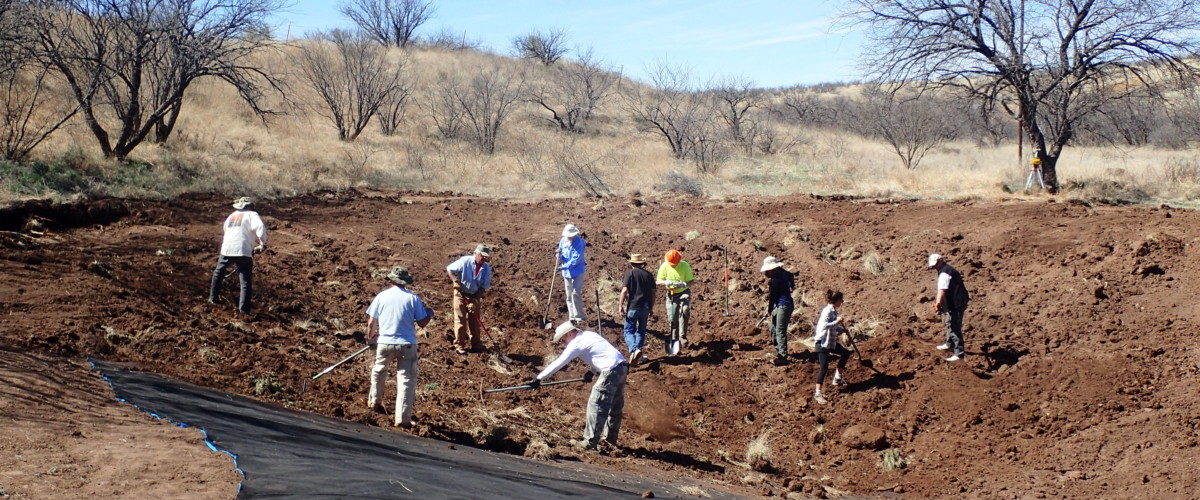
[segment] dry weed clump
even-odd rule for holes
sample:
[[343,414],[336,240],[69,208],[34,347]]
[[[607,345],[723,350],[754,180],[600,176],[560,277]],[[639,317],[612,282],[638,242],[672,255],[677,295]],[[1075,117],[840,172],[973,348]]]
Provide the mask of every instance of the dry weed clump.
[[878,253],[871,251],[863,259],[863,263],[864,269],[873,275],[881,275],[885,270],[885,264],[883,258]]
[[897,448],[890,448],[881,452],[879,466],[884,471],[888,471],[907,468],[909,461],[908,457],[903,456],[902,451]]
[[774,470],[771,460],[773,456],[773,451],[771,445],[771,431],[767,430],[749,442],[747,445],[745,456],[746,463],[750,469],[760,472],[770,472]]

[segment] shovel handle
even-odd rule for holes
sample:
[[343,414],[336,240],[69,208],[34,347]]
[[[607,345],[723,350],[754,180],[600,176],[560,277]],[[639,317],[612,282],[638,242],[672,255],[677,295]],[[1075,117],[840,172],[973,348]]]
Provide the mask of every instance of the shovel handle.
[[[525,389],[532,389],[533,387],[527,384],[517,386],[488,389],[484,390],[483,393],[494,393]],[[540,384],[543,387],[584,381],[584,377],[551,382],[547,382]]]
[[358,356],[372,347],[371,345],[367,345],[340,361],[328,367],[311,377],[312,381],[329,373],[341,365],[349,361]]

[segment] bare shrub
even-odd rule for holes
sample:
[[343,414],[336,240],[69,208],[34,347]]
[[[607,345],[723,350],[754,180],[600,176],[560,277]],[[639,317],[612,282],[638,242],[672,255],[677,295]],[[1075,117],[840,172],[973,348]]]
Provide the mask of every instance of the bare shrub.
[[885,269],[885,265],[881,256],[875,252],[869,252],[863,259],[863,265],[865,270],[874,275],[879,275],[883,273]]
[[468,37],[465,32],[455,31],[449,28],[443,28],[437,32],[424,38],[419,42],[424,46],[452,51],[481,50],[483,46],[481,42]]
[[903,96],[873,88],[865,93],[865,100],[857,110],[853,124],[856,131],[862,135],[882,140],[891,147],[906,169],[915,169],[928,152],[953,138],[954,131],[941,111],[944,107],[932,97]]
[[396,89],[383,100],[377,114],[381,132],[385,135],[390,136],[395,135],[404,121],[405,113],[413,97],[413,86],[412,82],[401,79]]
[[715,82],[707,89],[714,102],[717,114],[727,127],[727,132],[734,144],[747,154],[751,154],[755,151],[754,140],[758,134],[757,130],[760,125],[753,115],[764,103],[764,93],[748,77],[730,76]]
[[728,152],[720,141],[718,132],[714,125],[715,112],[709,99],[698,91],[690,73],[684,69],[663,63],[652,69],[650,78],[652,87],[630,86],[624,94],[624,102],[628,111],[643,128],[656,132],[667,142],[674,158],[694,161],[701,172],[714,171]]
[[480,151],[489,154],[495,153],[497,138],[504,124],[525,91],[525,80],[523,74],[516,74],[497,65],[478,71],[465,85],[452,87],[451,92],[462,114],[463,121],[471,138]]
[[0,159],[15,160],[25,159],[31,151],[66,123],[77,112],[77,108],[70,107],[50,90],[49,69],[24,60],[19,60],[19,53],[12,47],[7,47],[0,41]]
[[433,123],[438,134],[443,138],[450,139],[462,137],[464,122],[464,112],[458,101],[457,97],[461,92],[460,88],[462,84],[450,76],[444,73],[439,75],[439,80],[433,84],[429,91],[430,95],[421,102],[427,115]]
[[522,176],[528,179],[540,179],[553,188],[576,190],[594,197],[606,197],[614,194],[606,179],[608,167],[620,167],[611,154],[603,153],[590,153],[578,145],[576,140],[572,137],[554,146],[542,148],[534,148],[517,160],[523,171]]
[[661,182],[655,186],[656,190],[663,192],[685,194],[691,196],[699,197],[704,195],[704,186],[699,180],[676,171],[672,171],[663,175]]
[[580,132],[582,123],[591,117],[597,107],[615,91],[621,75],[605,67],[602,62],[595,58],[590,49],[581,53],[579,61],[553,66],[549,77],[531,86],[529,101],[550,112],[551,116],[549,120],[562,130],[572,132]]
[[24,21],[31,34],[23,45],[43,65],[64,77],[86,124],[106,157],[125,158],[153,132],[155,142],[168,139],[182,110],[184,98],[194,81],[216,77],[234,86],[242,100],[260,117],[270,113],[264,106],[267,90],[280,90],[279,81],[250,57],[274,45],[270,39],[243,36],[261,27],[282,5],[278,0],[46,0],[30,3]]
[[374,43],[364,33],[335,30],[314,36],[314,41],[301,49],[297,64],[303,79],[317,95],[322,105],[318,107],[320,113],[329,119],[337,129],[339,140],[354,141],[384,105],[397,99],[397,94],[407,94],[407,88],[402,81],[404,63],[390,61],[384,48]]
[[902,451],[897,448],[890,448],[881,452],[879,466],[883,471],[887,471],[907,468],[909,461],[908,457],[904,457]]
[[745,459],[748,466],[753,470],[761,472],[770,472],[774,469],[770,461],[773,457],[773,451],[770,444],[771,440],[770,436],[771,432],[769,430],[764,432],[748,443],[746,448]]
[[431,0],[350,0],[341,4],[339,9],[341,13],[355,24],[358,28],[380,44],[406,47],[415,40],[415,31],[431,18],[435,11]]
[[567,53],[567,35],[565,31],[560,29],[551,29],[544,31],[535,31],[516,37],[513,41],[513,47],[516,54],[520,57],[536,60],[547,66],[554,64]]

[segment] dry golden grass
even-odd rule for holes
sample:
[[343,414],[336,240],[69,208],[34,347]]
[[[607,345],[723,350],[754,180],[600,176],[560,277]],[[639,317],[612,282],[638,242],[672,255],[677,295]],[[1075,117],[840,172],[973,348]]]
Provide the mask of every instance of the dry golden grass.
[[[288,114],[259,121],[228,85],[211,81],[199,82],[190,93],[174,136],[164,144],[143,144],[132,156],[154,166],[142,181],[106,188],[107,195],[146,197],[171,196],[190,190],[280,196],[321,189],[374,188],[452,191],[491,197],[530,198],[579,196],[581,191],[557,174],[553,158],[564,150],[594,163],[612,194],[655,193],[668,173],[680,172],[701,182],[707,196],[750,195],[780,195],[792,193],[847,194],[871,197],[914,197],[952,200],[1024,198],[1025,169],[1015,156],[1015,146],[983,147],[961,141],[932,150],[917,169],[905,169],[887,146],[846,132],[784,127],[782,134],[799,138],[797,144],[784,153],[767,156],[732,156],[714,173],[698,174],[694,166],[672,158],[662,139],[639,128],[624,112],[616,95],[603,103],[584,134],[564,134],[546,120],[545,110],[523,103],[502,130],[495,155],[482,154],[466,141],[439,138],[427,111],[420,104],[443,79],[464,79],[482,66],[499,65],[524,73],[531,82],[545,78],[546,69],[537,64],[481,52],[416,49],[407,54],[410,73],[416,83],[415,100],[407,109],[407,124],[394,136],[383,136],[373,123],[355,143],[340,142],[333,127],[320,115],[313,99],[294,76],[286,77],[293,101],[275,103]],[[1166,202],[1190,207],[1200,194],[1200,153],[1147,148],[1069,147],[1058,165],[1066,196]],[[114,163],[101,158],[82,122],[75,121],[34,151],[35,159],[61,160],[95,169],[115,169]],[[287,56],[277,54],[267,58],[280,74],[295,75]],[[26,196],[0,186],[0,203]],[[852,96],[857,90],[850,88],[838,92]],[[638,85],[625,79],[621,85]]]

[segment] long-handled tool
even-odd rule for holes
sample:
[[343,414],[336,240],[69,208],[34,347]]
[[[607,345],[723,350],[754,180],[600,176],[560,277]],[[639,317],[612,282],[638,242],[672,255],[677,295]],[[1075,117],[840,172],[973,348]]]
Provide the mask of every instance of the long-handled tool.
[[[670,331],[670,337],[666,346],[666,351],[668,355],[678,355],[681,351],[681,342],[679,336],[679,332],[680,328],[678,323],[682,321],[682,317],[681,310],[682,306],[676,305],[673,316],[668,316],[668,327]],[[667,300],[671,300],[669,296]]]
[[596,285],[595,292],[596,304],[597,326],[597,333],[603,335],[602,328],[602,313],[600,299],[600,293],[599,284]]
[[726,247],[720,247],[724,255],[724,270],[723,274],[724,294],[724,311],[723,316],[728,317],[733,315],[730,310],[730,282],[731,274],[730,276],[728,251]]
[[557,255],[555,258],[555,263],[550,274],[550,283],[544,308],[540,326],[544,329],[551,329],[553,325],[549,315],[554,288],[554,285],[558,277]]
[[877,373],[883,374],[879,370],[874,367],[873,360],[864,359],[855,342],[853,333],[847,331],[847,337],[852,348],[858,358],[861,365]]
[[[483,393],[493,393],[527,389],[532,389],[533,387],[527,384],[523,385],[490,389],[483,390]],[[551,382],[547,382],[540,384],[541,387],[556,385],[579,382],[583,382],[585,379],[581,377],[579,378],[571,379]]]
[[770,317],[769,313],[768,315],[764,315],[756,324],[755,326],[756,328],[761,327],[761,325]]
[[367,345],[338,362],[326,368],[320,372],[312,376],[311,379],[314,380],[319,378],[329,373],[341,365],[353,359],[370,349],[373,345]]

